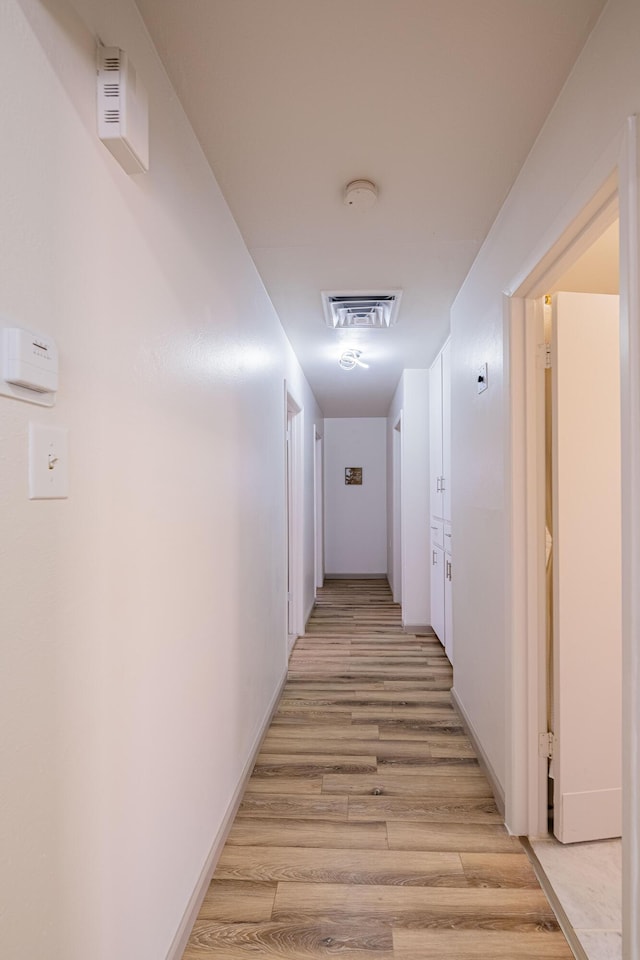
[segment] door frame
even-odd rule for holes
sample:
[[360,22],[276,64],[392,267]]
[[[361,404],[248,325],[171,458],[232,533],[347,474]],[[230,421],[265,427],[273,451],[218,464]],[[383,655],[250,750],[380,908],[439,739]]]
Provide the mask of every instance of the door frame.
[[304,633],[303,594],[303,573],[302,568],[303,548],[303,410],[285,384],[285,489],[286,553],[286,598],[285,605],[286,615],[287,649],[290,654],[297,637]]
[[620,296],[622,456],[622,515],[623,799],[623,947],[625,960],[640,955],[640,920],[636,908],[640,894],[640,824],[636,819],[640,803],[640,758],[637,742],[640,735],[640,500],[634,493],[640,489],[640,305],[639,282],[640,220],[638,189],[638,129],[635,116],[631,118],[560,214],[538,251],[534,252],[504,293],[504,364],[507,396],[505,478],[507,516],[506,589],[507,657],[507,733],[506,818],[509,829],[516,834],[534,836],[546,832],[546,759],[540,757],[539,736],[546,731],[546,698],[544,678],[544,568],[540,532],[542,492],[539,471],[540,418],[535,323],[540,299],[549,287],[615,218],[620,216]]

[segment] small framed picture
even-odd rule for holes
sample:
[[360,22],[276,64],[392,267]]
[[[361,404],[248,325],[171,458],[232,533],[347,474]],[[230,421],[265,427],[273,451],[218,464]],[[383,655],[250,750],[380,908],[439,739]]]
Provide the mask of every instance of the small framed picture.
[[362,467],[347,467],[345,470],[345,485],[362,485],[362,477],[363,471]]

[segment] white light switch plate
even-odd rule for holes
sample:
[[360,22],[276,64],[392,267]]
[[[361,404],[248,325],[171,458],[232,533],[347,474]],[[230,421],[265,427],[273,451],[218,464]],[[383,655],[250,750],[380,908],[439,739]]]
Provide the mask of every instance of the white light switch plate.
[[487,363],[483,363],[477,370],[477,390],[479,395],[488,389],[488,367]]
[[29,499],[62,499],[68,497],[68,480],[69,476],[68,461],[68,428],[51,427],[29,422]]

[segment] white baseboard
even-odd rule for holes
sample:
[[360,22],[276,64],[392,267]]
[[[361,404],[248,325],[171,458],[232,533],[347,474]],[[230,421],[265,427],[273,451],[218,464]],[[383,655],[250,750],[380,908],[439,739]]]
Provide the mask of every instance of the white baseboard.
[[247,783],[251,775],[264,737],[269,727],[282,693],[287,677],[286,671],[273,696],[244,766],[237,785],[207,857],[199,878],[167,954],[167,960],[181,960],[194,924],[207,891],[216,866],[242,800]]
[[505,815],[505,796],[504,789],[499,780],[483,748],[480,740],[475,729],[468,716],[466,711],[459,698],[455,689],[456,688],[452,688],[451,693],[452,699],[462,719],[468,735],[471,740],[479,760],[481,766],[488,779],[493,792],[496,804],[502,817]]
[[408,623],[403,625],[403,632],[410,634],[417,634],[432,637],[436,636],[430,624],[412,624]]
[[316,600],[314,596],[307,610],[304,623],[305,625],[305,632],[310,618],[312,614],[316,604]]
[[370,579],[383,580],[387,580],[387,572],[382,573],[325,573],[325,580],[340,580],[344,579],[355,580],[365,580]]

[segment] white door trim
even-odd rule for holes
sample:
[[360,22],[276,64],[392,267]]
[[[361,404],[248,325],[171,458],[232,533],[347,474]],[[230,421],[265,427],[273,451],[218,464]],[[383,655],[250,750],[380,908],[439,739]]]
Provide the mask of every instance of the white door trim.
[[545,670],[545,598],[544,557],[540,555],[544,522],[544,477],[542,473],[544,433],[542,395],[536,361],[542,318],[538,300],[514,297],[506,300],[506,363],[511,407],[510,430],[506,439],[507,461],[511,472],[507,479],[507,489],[511,495],[511,511],[507,515],[508,562],[506,566],[508,607],[507,614],[507,636],[514,638],[507,646],[509,684],[507,688],[507,770],[505,796],[505,817],[510,830],[520,835],[537,836],[546,832],[546,760],[539,757],[538,736],[546,724]]
[[627,123],[619,164],[620,228],[620,267],[622,439],[622,555],[623,719],[623,955],[626,960],[640,956],[640,916],[637,906],[640,901],[640,823],[637,816],[640,805],[640,475],[640,293],[639,289],[640,253],[640,219],[639,172],[640,147],[636,117],[630,117]]
[[583,182],[552,227],[543,247],[523,268],[505,295],[505,370],[507,381],[506,491],[508,547],[506,553],[508,652],[506,814],[507,824],[514,833],[533,835],[541,833],[546,800],[540,787],[541,762],[538,753],[538,734],[546,728],[546,705],[542,696],[540,653],[542,574],[539,553],[539,479],[536,474],[538,415],[533,324],[537,298],[614,218],[619,208],[620,224],[620,268],[622,452],[623,578],[622,616],[623,634],[623,953],[625,960],[640,956],[640,824],[636,815],[640,805],[640,523],[640,297],[639,293],[640,215],[638,191],[638,131],[635,117],[631,117],[592,173],[589,182]]

